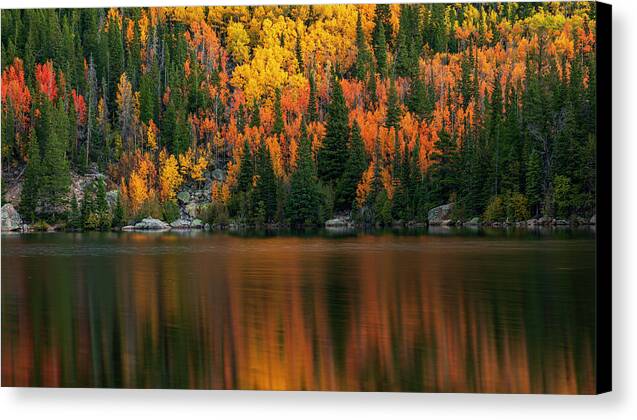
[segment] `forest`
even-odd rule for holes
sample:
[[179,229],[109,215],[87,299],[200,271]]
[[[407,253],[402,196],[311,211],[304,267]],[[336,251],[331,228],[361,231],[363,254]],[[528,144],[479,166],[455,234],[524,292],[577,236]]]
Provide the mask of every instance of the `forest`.
[[[28,223],[60,223],[70,228],[110,229],[150,216],[171,222],[179,217],[181,191],[205,191],[199,217],[212,224],[313,226],[340,215],[362,224],[381,225],[411,221],[426,222],[430,208],[454,202],[454,220],[517,221],[544,216],[567,219],[595,215],[596,173],[596,119],[595,2],[420,4],[2,10],[2,193],[17,185],[21,186],[13,204]],[[74,178],[101,173],[79,191],[72,188]],[[117,199],[111,203],[105,196],[115,190]]]

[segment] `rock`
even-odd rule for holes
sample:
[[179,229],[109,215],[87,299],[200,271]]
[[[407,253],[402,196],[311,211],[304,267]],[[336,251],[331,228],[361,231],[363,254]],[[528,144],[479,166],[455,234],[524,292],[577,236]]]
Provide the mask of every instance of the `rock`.
[[212,171],[211,176],[214,180],[222,182],[225,180],[226,176],[225,172],[221,169],[216,169]]
[[449,219],[445,219],[447,220],[443,220],[440,224],[443,226],[450,226],[454,225],[454,224],[453,220]]
[[441,225],[444,221],[449,219],[455,205],[454,203],[447,203],[449,204],[442,205],[431,209],[428,213],[428,219],[429,225]]
[[538,224],[538,220],[534,218],[526,221],[526,224],[529,226],[536,226]]
[[177,194],[177,200],[182,203],[185,204],[189,203],[190,201],[190,193],[187,191],[182,191]]
[[137,223],[134,225],[135,230],[170,230],[170,225],[165,222],[161,220],[155,219],[151,217],[148,217]]
[[189,217],[193,218],[197,218],[199,215],[201,207],[202,206],[196,203],[190,203],[185,206],[185,212]]
[[596,225],[596,215],[593,215],[590,220],[589,223],[592,225]]
[[538,224],[543,225],[548,225],[552,224],[552,219],[546,216],[542,216],[539,220],[538,218]]
[[123,231],[133,231],[135,230],[135,226],[131,225],[126,225],[128,226],[124,226],[120,229]]
[[22,219],[20,215],[13,205],[8,203],[2,206],[1,211],[1,231],[14,231],[22,229]]
[[199,219],[195,219],[191,222],[190,227],[193,229],[202,229],[204,226],[203,221]]
[[189,220],[183,219],[180,218],[170,223],[170,226],[175,229],[188,229],[191,227],[191,223]]
[[209,231],[211,230],[211,225],[208,223],[207,222],[204,226],[204,230]]
[[350,222],[346,219],[342,218],[335,218],[329,220],[325,222],[325,227],[328,228],[345,228],[350,226]]
[[570,225],[568,224],[570,223],[566,220],[561,219],[557,219],[556,221],[555,219],[555,225],[562,226]]
[[471,226],[478,226],[480,223],[480,219],[477,217],[475,217],[473,218],[464,224]]
[[117,203],[119,192],[118,190],[111,190],[106,193],[106,200],[109,207],[112,211],[117,205]]

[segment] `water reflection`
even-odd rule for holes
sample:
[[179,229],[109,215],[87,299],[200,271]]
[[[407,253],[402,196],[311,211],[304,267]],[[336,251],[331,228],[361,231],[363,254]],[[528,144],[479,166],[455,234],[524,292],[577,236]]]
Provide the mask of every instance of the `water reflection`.
[[359,235],[336,238],[314,237],[240,237],[229,235],[73,234],[2,236],[2,383],[6,386],[138,387],[236,389],[574,393],[594,393],[594,241],[583,233],[571,239],[508,237]]

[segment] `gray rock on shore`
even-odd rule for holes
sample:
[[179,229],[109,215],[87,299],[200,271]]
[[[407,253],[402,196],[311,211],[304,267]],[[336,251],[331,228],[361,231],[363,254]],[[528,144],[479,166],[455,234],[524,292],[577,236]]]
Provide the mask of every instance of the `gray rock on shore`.
[[159,231],[170,230],[170,225],[162,220],[155,219],[151,217],[148,217],[137,223],[133,226],[131,225],[122,227],[122,231],[127,231],[146,230]]
[[1,231],[14,231],[21,230],[23,224],[22,219],[20,215],[13,205],[9,203],[2,206],[1,211]]
[[428,224],[434,226],[438,225],[442,225],[445,220],[450,220],[451,212],[453,211],[455,204],[453,203],[447,203],[449,204],[442,205],[431,209],[428,213]]

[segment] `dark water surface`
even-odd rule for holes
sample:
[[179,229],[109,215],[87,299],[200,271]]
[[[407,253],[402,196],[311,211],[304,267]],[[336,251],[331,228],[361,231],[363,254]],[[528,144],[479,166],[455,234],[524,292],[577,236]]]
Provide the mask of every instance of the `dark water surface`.
[[362,234],[347,236],[260,236],[220,234],[134,233],[34,234],[2,236],[2,386],[127,387],[239,389],[564,393],[594,393],[594,277],[595,243],[593,233],[565,231],[560,233],[471,233],[410,235]]

